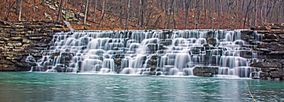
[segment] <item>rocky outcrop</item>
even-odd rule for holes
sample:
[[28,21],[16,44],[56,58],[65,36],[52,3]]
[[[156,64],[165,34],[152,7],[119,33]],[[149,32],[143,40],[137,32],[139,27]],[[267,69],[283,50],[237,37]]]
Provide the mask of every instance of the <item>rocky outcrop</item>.
[[53,36],[54,32],[64,31],[64,28],[61,23],[57,22],[46,21],[42,21],[20,22],[10,22],[0,21],[0,71],[25,71],[30,70],[32,64],[30,63],[26,63],[25,61],[27,57],[27,56],[31,55],[32,56],[37,60],[42,57],[42,51],[47,48],[49,47],[49,43]]
[[[259,68],[261,68],[260,77],[261,79],[270,80],[284,80],[284,24],[272,24],[265,26],[261,27],[251,28],[261,34],[261,38],[258,39],[259,41],[257,45],[258,46],[254,46],[254,49],[257,53],[257,60],[254,60],[251,64],[251,66]],[[253,37],[251,36],[253,32],[251,32],[244,36]]]

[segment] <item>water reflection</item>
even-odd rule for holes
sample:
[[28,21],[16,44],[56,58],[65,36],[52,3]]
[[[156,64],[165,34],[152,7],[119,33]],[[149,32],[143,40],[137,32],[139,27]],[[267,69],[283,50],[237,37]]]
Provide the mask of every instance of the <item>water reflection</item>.
[[274,101],[283,98],[284,92],[284,88],[283,83],[249,80],[233,80],[210,78],[189,77],[183,78],[152,77],[130,76],[122,76],[88,75],[66,74],[54,74],[20,73],[12,73],[8,74],[0,74],[0,96],[1,102],[44,102],[48,101],[61,102],[76,102],[80,101],[89,102],[110,102],[108,101],[122,102],[126,101],[131,102],[135,101],[140,102],[174,102],[172,101],[181,102],[190,102],[188,101],[197,102],[209,101],[220,102],[229,102],[252,101],[248,93],[248,86],[257,100],[261,101],[265,101],[269,100]]

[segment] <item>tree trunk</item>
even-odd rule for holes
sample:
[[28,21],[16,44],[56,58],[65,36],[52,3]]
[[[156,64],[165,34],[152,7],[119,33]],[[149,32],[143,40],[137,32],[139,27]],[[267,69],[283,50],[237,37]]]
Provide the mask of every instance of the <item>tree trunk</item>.
[[257,5],[257,1],[259,0],[255,0],[255,1],[254,5],[255,3],[254,8],[255,15],[254,22],[254,26],[257,26],[257,8],[258,10]]
[[18,10],[18,21],[21,21],[22,15],[22,0],[17,0]]
[[119,1],[120,5],[119,3],[119,10],[120,8],[119,12],[120,10],[119,17],[119,21],[120,25],[119,26],[122,30],[123,26],[123,0],[121,0]]
[[264,24],[268,23],[267,22],[267,14],[266,13],[268,12],[269,2],[268,2],[265,0],[264,1],[265,3],[263,4],[267,4],[266,5],[264,9]]
[[243,26],[244,29],[246,26],[247,21],[248,17],[248,14],[250,10],[251,2],[251,0],[250,0],[248,6],[246,7],[247,9],[246,8],[245,18]]
[[96,14],[97,4],[98,0],[95,0],[94,11],[94,16],[93,21],[96,22]]
[[169,29],[170,27],[170,21],[171,11],[171,7],[168,7],[170,3],[169,4],[170,0],[168,3],[168,0],[167,1],[167,5],[165,9],[167,9],[166,12],[166,23],[167,21],[166,25],[166,29]]
[[219,13],[220,13],[219,16],[219,23],[218,27],[220,30],[221,26],[222,24],[223,26],[223,19],[225,18],[222,17],[223,13],[223,0],[220,0],[219,3],[220,10]]
[[37,11],[36,10],[36,0],[33,0],[33,12]]
[[101,15],[100,24],[99,23],[100,26],[103,25],[102,23],[104,19],[105,13],[105,8],[107,0],[103,0],[102,9]]
[[219,19],[223,19],[219,16],[221,16],[221,0],[218,0],[216,4],[218,9],[217,10],[217,25],[218,23],[217,27],[220,28],[220,26],[221,20]]
[[263,0],[261,0],[260,7],[260,19],[259,20],[262,25],[263,23],[263,9],[264,3],[263,5]]
[[169,6],[168,0],[165,1],[164,10],[165,18],[166,20],[164,22],[164,29],[168,29],[169,27],[169,9],[168,4]]
[[140,18],[139,22],[140,22],[139,26],[142,27],[144,27],[144,7],[145,9],[144,4],[145,1],[143,0],[139,0],[140,2],[139,1],[140,6],[139,7],[140,17],[138,18]]
[[85,12],[84,17],[84,24],[87,24],[87,19],[89,7],[89,0],[86,0],[85,9],[85,10],[84,14]]
[[195,15],[196,13],[195,18],[195,29],[197,29],[199,24],[199,18],[200,14],[199,5],[199,0],[195,0]]
[[129,0],[127,2],[127,12],[126,23],[125,27],[127,31],[128,29],[128,23],[130,10],[131,5],[131,1]]
[[[204,10],[202,10],[204,14],[204,20],[203,20],[206,25],[207,21],[207,12],[205,7],[206,3],[206,1],[204,0],[202,0],[203,6],[202,4],[202,9]],[[202,17],[202,12],[201,15]]]
[[173,24],[173,29],[177,28],[176,27],[175,14],[175,10],[176,6],[175,8],[176,3],[175,0],[172,0],[172,6],[171,11],[172,9],[172,16],[171,14],[172,18],[171,16]]
[[[209,8],[208,13],[209,11],[208,15],[210,19],[211,29],[215,28],[214,27],[213,21],[214,19],[213,6],[214,5],[210,5]],[[213,3],[213,1],[209,0],[208,3],[209,4]]]
[[187,4],[191,2],[189,1],[190,2],[185,2],[189,0],[183,0],[183,7],[185,16],[184,17],[184,25],[185,29],[187,29],[188,21],[189,16],[188,18],[189,13],[188,15],[189,11],[189,4]]
[[57,15],[57,21],[61,20],[62,13],[62,9],[63,3],[64,0],[60,0],[60,3]]

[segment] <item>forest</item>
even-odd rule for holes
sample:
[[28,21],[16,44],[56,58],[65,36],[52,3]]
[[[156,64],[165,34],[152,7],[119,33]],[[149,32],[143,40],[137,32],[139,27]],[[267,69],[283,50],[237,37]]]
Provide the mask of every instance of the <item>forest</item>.
[[266,25],[266,24],[284,22],[284,0],[0,0],[0,20],[7,21],[39,21],[43,20],[60,21],[68,21],[76,28],[83,27],[87,29],[213,29],[238,29]]

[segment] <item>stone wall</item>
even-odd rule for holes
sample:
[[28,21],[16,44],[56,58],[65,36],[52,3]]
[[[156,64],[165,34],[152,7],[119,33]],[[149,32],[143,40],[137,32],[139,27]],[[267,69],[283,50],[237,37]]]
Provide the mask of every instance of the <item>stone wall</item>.
[[54,33],[55,32],[64,31],[65,28],[62,26],[63,24],[58,22],[44,21],[22,22],[10,22],[0,21],[0,71],[25,71],[30,70],[31,66],[25,62],[26,57],[30,54],[36,58],[37,59],[41,58],[41,51],[47,48],[48,48],[50,40],[51,40]]
[[263,27],[253,28],[253,30],[255,30],[263,37],[259,40],[261,41],[254,49],[258,54],[257,56],[258,60],[253,62],[252,62],[251,66],[259,68],[261,68],[260,78],[266,80],[284,80],[284,24],[277,24],[279,25],[272,24],[274,25],[270,25]]

